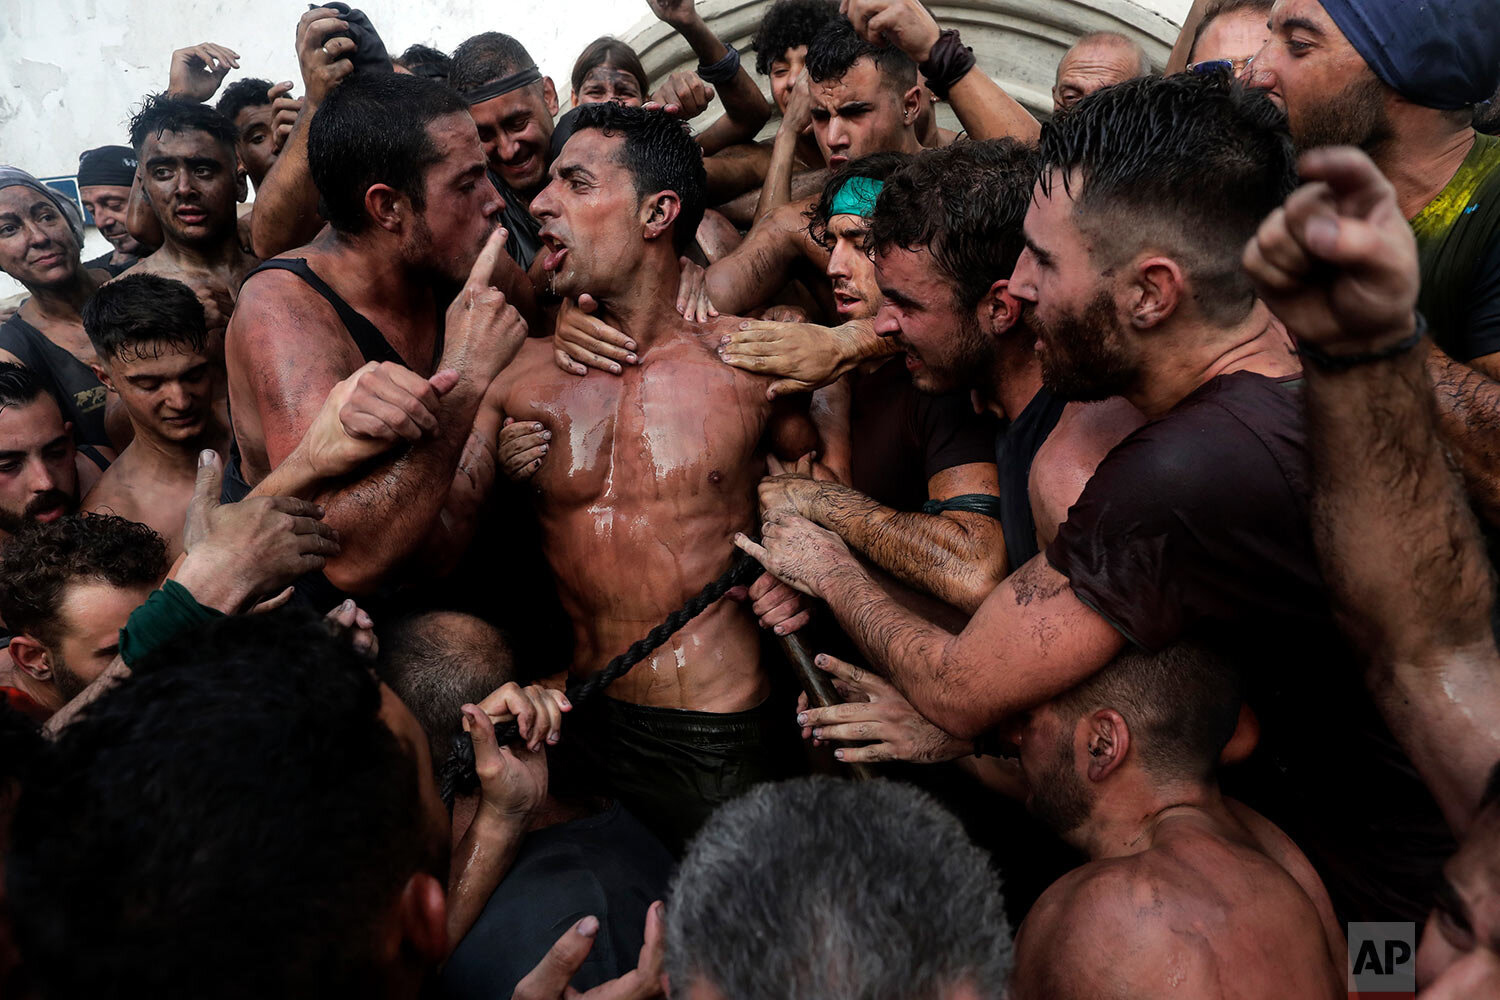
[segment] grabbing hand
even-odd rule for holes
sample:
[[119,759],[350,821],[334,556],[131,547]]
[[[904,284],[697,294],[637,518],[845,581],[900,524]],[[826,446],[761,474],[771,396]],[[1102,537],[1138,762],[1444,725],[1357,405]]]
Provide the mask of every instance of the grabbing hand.
[[662,21],[675,27],[690,23],[697,17],[694,0],[648,0],[648,4],[653,13]]
[[542,423],[532,421],[518,422],[511,418],[506,418],[501,428],[499,444],[499,463],[502,474],[512,482],[521,483],[528,480],[535,474],[548,451],[551,433]]
[[1304,153],[1298,164],[1303,184],[1267,217],[1244,250],[1243,263],[1265,302],[1298,340],[1310,342],[1330,353],[1363,353],[1389,346],[1412,333],[1419,278],[1416,241],[1397,203],[1394,189],[1365,153],[1353,148],[1323,148]]
[[462,708],[464,728],[470,735],[475,757],[475,769],[480,785],[480,810],[491,814],[503,823],[524,829],[547,794],[549,777],[545,752],[527,747],[499,746],[493,722],[481,707],[466,703]]
[[203,43],[174,51],[171,57],[168,90],[169,95],[200,102],[208,100],[218,89],[228,72],[239,67],[238,54],[226,47],[212,43]]
[[311,468],[320,478],[331,479],[347,474],[368,460],[403,442],[414,442],[437,431],[440,398],[458,382],[458,374],[450,370],[439,371],[427,380],[401,365],[389,362],[369,362],[336,385],[330,392],[301,442]]
[[740,532],[734,536],[735,544],[756,559],[771,574],[804,594],[820,598],[824,596],[824,588],[838,572],[858,565],[840,537],[804,518],[793,516],[783,516],[764,524],[762,541],[758,544]]
[[833,329],[813,324],[747,320],[721,338],[719,352],[721,360],[744,371],[776,377],[767,390],[768,398],[819,388],[837,379],[847,369],[839,338]]
[[571,374],[586,375],[589,368],[620,375],[622,364],[637,364],[636,343],[625,334],[594,317],[599,305],[592,296],[585,294],[580,296],[576,304],[567,299],[563,300],[557,318],[554,334],[554,359],[558,367]]
[[290,81],[283,81],[268,89],[267,95],[271,102],[273,111],[272,130],[273,149],[279,154],[292,130],[303,107],[303,99],[289,96],[294,84]]
[[894,760],[928,764],[951,760],[973,752],[973,743],[955,738],[920,715],[893,685],[870,671],[825,654],[818,655],[814,663],[834,678],[833,684],[846,703],[819,708],[810,707],[805,693],[799,697],[797,721],[803,736],[819,743],[829,741],[859,742],[867,745],[835,749],[834,757],[846,763],[871,763]]
[[302,15],[297,26],[295,46],[304,86],[305,98],[315,106],[321,105],[329,92],[353,72],[352,54],[356,51],[357,45],[352,38],[345,36],[334,38],[330,36],[348,31],[349,26],[333,8],[320,7],[308,11]]
[[528,331],[526,321],[493,282],[500,257],[505,254],[506,228],[496,226],[471,268],[468,278],[446,311],[446,330],[449,343],[463,350],[472,363],[487,373],[486,383],[512,360],[524,344]]
[[794,589],[768,573],[764,573],[749,587],[747,595],[752,602],[752,609],[761,627],[772,629],[776,635],[790,635],[808,624],[811,618],[811,609],[806,599]]
[[478,706],[493,723],[506,723],[515,719],[520,736],[531,750],[540,750],[544,744],[556,744],[560,738],[563,714],[571,710],[571,704],[563,690],[536,683],[523,688],[515,682],[508,682],[485,697]]
[[679,259],[680,269],[679,290],[676,303],[676,311],[688,320],[701,323],[719,315],[710,300],[707,286],[706,269],[685,256]]
[[373,618],[350,598],[338,605],[324,616],[326,620],[343,630],[347,635],[351,644],[356,652],[371,659],[375,658],[378,652],[378,639],[374,631]]
[[511,1000],[645,1000],[662,995],[661,982],[663,962],[663,904],[658,900],[648,909],[643,944],[636,968],[623,976],[581,993],[568,984],[587,958],[599,929],[598,918],[585,916],[560,937],[541,961],[516,987]]
[[860,37],[871,44],[880,45],[889,44],[898,48],[919,65],[927,61],[933,46],[938,40],[941,30],[932,15],[919,0],[841,0],[840,10],[849,20]]
[[238,503],[221,505],[219,500],[223,474],[222,464],[216,452],[202,452],[197,479],[185,522],[184,545],[187,554],[174,577],[202,604],[233,615],[251,606],[257,596],[278,591],[301,576],[323,569],[326,558],[339,554],[337,531],[322,522],[323,510],[316,505],[288,497],[251,497]]
[[807,133],[811,126],[812,100],[808,73],[804,70],[794,82],[789,91],[788,102],[777,131],[785,130],[794,137]]
[[645,105],[645,110],[660,110],[670,116],[689,121],[705,111],[715,96],[713,88],[691,70],[680,70],[674,72],[663,82]]

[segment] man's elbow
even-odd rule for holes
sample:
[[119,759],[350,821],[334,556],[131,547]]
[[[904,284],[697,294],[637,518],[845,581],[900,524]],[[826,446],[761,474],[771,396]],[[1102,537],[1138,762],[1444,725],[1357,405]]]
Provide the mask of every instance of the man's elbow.
[[973,566],[971,572],[966,573],[956,581],[951,603],[970,616],[976,613],[981,605],[1006,578],[1006,563],[1003,557],[997,561],[978,560]]

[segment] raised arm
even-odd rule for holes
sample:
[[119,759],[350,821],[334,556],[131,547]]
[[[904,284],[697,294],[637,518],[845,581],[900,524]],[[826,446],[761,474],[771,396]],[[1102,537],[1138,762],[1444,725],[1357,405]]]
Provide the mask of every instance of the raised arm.
[[947,100],[971,139],[1013,138],[1032,144],[1040,138],[1040,123],[976,65],[971,52],[961,46],[955,30],[946,39],[931,13],[917,0],[842,0],[841,8],[861,36],[873,44],[889,43],[900,48],[920,66],[932,92]]
[[[710,155],[728,146],[752,140],[770,116],[770,108],[759,88],[744,67],[733,60],[734,72],[728,78],[704,76],[705,80],[714,86],[726,113],[697,137],[705,155]],[[700,62],[700,76],[707,72],[707,68],[720,65],[729,55],[729,49],[707,25],[697,11],[693,0],[647,0],[654,14],[664,22],[670,24],[688,43]]]
[[828,251],[816,243],[808,233],[805,214],[812,204],[813,198],[804,198],[781,206],[755,224],[739,247],[710,266],[707,271],[708,293],[714,307],[724,314],[745,313],[765,304],[790,280],[791,266],[802,257],[821,270],[827,267]]
[[1500,666],[1490,626],[1493,592],[1488,561],[1469,504],[1437,438],[1438,421],[1414,312],[1419,279],[1415,243],[1389,184],[1363,152],[1329,148],[1304,155],[1299,165],[1304,183],[1264,224],[1246,249],[1245,263],[1267,303],[1298,339],[1306,364],[1308,417],[1315,487],[1313,528],[1324,573],[1344,632],[1366,661],[1366,677],[1376,703],[1456,832],[1462,833],[1475,813],[1486,779],[1500,755]]
[[811,122],[811,99],[809,78],[805,71],[792,86],[786,110],[781,119],[772,147],[771,158],[755,211],[755,219],[759,221],[772,211],[792,200],[792,176],[796,165],[799,139]]

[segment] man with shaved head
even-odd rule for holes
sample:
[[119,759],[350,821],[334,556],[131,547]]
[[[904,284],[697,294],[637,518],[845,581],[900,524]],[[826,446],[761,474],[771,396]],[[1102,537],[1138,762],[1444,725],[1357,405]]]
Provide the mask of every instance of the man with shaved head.
[[1094,32],[1081,37],[1064,55],[1058,65],[1056,80],[1052,92],[1054,114],[1067,110],[1085,97],[1101,89],[1151,73],[1151,66],[1145,51],[1136,41],[1116,32]]

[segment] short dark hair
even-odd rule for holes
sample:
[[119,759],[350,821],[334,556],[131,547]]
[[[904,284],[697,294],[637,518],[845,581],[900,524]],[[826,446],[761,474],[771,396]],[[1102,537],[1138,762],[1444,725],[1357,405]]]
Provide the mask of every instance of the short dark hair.
[[678,196],[681,207],[674,229],[674,245],[680,253],[693,241],[706,206],[706,174],[700,147],[694,141],[684,123],[661,112],[607,102],[580,106],[574,134],[585,129],[597,129],[610,136],[618,135],[623,138],[622,163],[632,174],[639,197],[661,190],[673,190]]
[[1063,718],[1075,720],[1100,709],[1111,708],[1121,713],[1132,734],[1132,743],[1148,773],[1163,779],[1203,780],[1214,774],[1221,752],[1236,730],[1245,685],[1240,669],[1226,658],[1205,647],[1184,641],[1154,653],[1130,648],[1084,682],[1055,699],[1052,706]]
[[686,992],[700,980],[732,1000],[812,1000],[834,996],[886,1000],[938,1000],[959,985],[969,984],[979,998],[1001,997],[1011,965],[1011,942],[999,883],[984,852],[971,842],[958,821],[925,792],[886,779],[858,783],[822,776],[761,785],[720,807],[694,837],[672,883],[666,909],[666,969],[674,986]]
[[804,215],[809,220],[808,231],[813,240],[821,245],[828,246],[827,228],[834,199],[849,180],[856,178],[867,178],[884,181],[912,160],[912,154],[886,151],[868,154],[844,165],[831,173],[823,186],[818,199]]
[[216,110],[232,123],[240,112],[248,107],[267,106],[273,104],[267,93],[273,85],[270,81],[258,78],[246,78],[235,81],[226,86],[215,106]]
[[435,48],[414,42],[393,61],[415,75],[424,77],[446,84],[451,70],[452,60],[448,55]]
[[285,609],[264,615],[227,617],[184,634],[132,666],[132,675],[92,702],[56,741],[18,808],[6,874],[22,950],[46,997],[156,995],[240,997],[346,995],[373,992],[379,925],[412,873],[425,870],[444,878],[447,844],[437,853],[433,827],[424,825],[415,759],[381,717],[381,692],[368,663],[311,612]]
[[350,76],[330,93],[313,117],[308,134],[308,156],[311,175],[319,193],[322,213],[336,231],[353,234],[363,231],[369,222],[364,205],[365,194],[374,184],[385,184],[407,196],[418,212],[425,208],[424,179],[427,169],[442,159],[427,126],[441,116],[467,113],[466,103],[448,87],[420,76],[389,73],[369,73]]
[[379,649],[377,672],[414,714],[427,736],[435,769],[442,767],[457,735],[463,732],[461,708],[466,703],[476,703],[515,677],[511,648],[502,631],[482,619],[461,612],[433,611],[406,616],[378,629]]
[[203,353],[207,348],[207,332],[205,312],[195,293],[183,282],[148,273],[129,273],[102,286],[83,306],[81,316],[85,331],[101,361],[121,358],[157,356],[161,345],[170,344],[185,352]]
[[0,408],[25,406],[37,399],[47,390],[44,384],[31,369],[13,362],[0,361]]
[[639,84],[643,96],[649,95],[648,77],[638,54],[629,44],[611,36],[602,36],[592,42],[580,53],[573,67],[570,80],[572,88],[575,92],[581,88],[588,73],[600,65],[612,65],[634,76]]
[[829,21],[839,16],[838,3],[833,0],[777,0],[765,12],[751,44],[756,54],[755,68],[760,75],[769,75],[772,62],[785,56],[786,52],[799,46],[809,46],[820,29]]
[[1284,116],[1260,90],[1248,89],[1222,74],[1135,78],[1091,95],[1042,130],[1040,186],[1050,195],[1056,178],[1076,202],[1075,217],[1093,239],[1095,259],[1108,267],[1150,245],[1175,256],[1190,276],[1199,308],[1212,323],[1238,322],[1252,308],[1256,294],[1240,262],[1244,245],[1271,211],[1280,206],[1297,184],[1296,159]]
[[873,61],[883,81],[902,94],[917,84],[917,65],[901,50],[893,45],[875,46],[860,37],[846,17],[840,15],[829,20],[818,32],[809,45],[806,58],[806,70],[812,82],[842,78],[859,59],[868,57]]
[[1221,16],[1246,11],[1268,15],[1274,5],[1274,0],[1214,0],[1207,5],[1196,29],[1189,50],[1189,59],[1193,55],[1203,33],[1212,22]]
[[76,513],[49,523],[29,522],[0,552],[0,616],[13,632],[30,634],[49,647],[58,641],[60,605],[67,586],[80,581],[97,581],[117,587],[154,586],[164,577],[169,567],[164,540],[146,525],[113,515]]
[[498,32],[485,32],[466,39],[453,52],[448,80],[449,86],[458,91],[464,91],[505,77],[535,63],[523,44],[512,36]]
[[152,135],[159,136],[166,132],[203,131],[232,151],[238,137],[233,121],[211,106],[185,98],[174,97],[164,93],[148,96],[131,119],[129,125],[130,141],[138,156],[142,153],[146,138]]
[[1011,138],[981,141],[962,140],[942,149],[924,150],[911,159],[907,165],[889,177],[876,202],[868,241],[873,252],[895,247],[910,250],[925,247],[953,285],[955,302],[960,310],[972,309],[996,281],[1011,276],[1024,245],[1022,226],[1031,198],[1039,163],[1034,149]]

